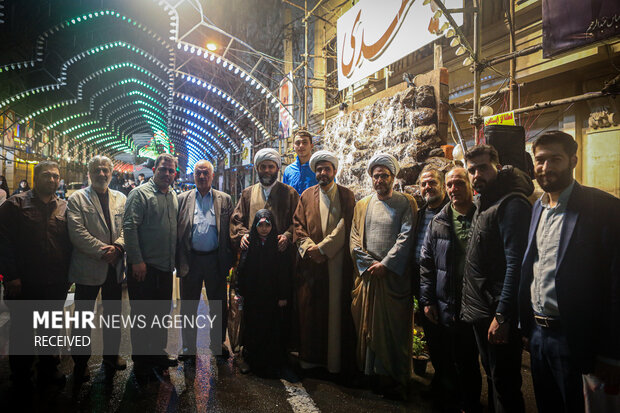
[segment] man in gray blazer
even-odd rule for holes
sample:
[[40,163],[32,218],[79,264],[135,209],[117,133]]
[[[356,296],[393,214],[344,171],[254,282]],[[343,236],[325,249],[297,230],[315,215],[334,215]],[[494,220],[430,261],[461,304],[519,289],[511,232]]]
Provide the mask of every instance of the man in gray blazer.
[[[124,243],[122,222],[126,198],[122,193],[108,188],[112,175],[113,164],[109,158],[97,155],[88,162],[88,169],[91,185],[74,193],[68,200],[67,213],[69,236],[74,248],[71,257],[69,275],[69,281],[76,284],[75,297],[76,311],[92,311],[100,289],[104,303],[104,314],[121,314],[121,285],[124,275]],[[126,368],[126,363],[118,354],[120,342],[120,329],[105,329],[103,333],[103,361],[108,373]],[[71,349],[74,362],[74,384],[78,386],[90,377],[87,364],[90,355],[90,346]],[[77,328],[74,334],[90,335],[90,328],[81,330]]]
[[[180,286],[181,292],[181,311],[183,315],[191,316],[196,314],[202,288],[204,282],[208,300],[217,300],[221,301],[222,319],[214,321],[220,328],[211,330],[211,351],[220,360],[229,358],[229,353],[224,344],[226,335],[227,317],[226,299],[227,295],[227,275],[233,264],[233,256],[229,232],[229,223],[233,208],[231,199],[229,195],[211,188],[213,177],[213,166],[208,160],[201,160],[194,166],[194,180],[197,188],[179,195],[178,234],[177,241],[176,262],[177,276],[181,278]],[[183,354],[179,357],[186,361],[195,361],[196,349],[196,329],[183,328]]]

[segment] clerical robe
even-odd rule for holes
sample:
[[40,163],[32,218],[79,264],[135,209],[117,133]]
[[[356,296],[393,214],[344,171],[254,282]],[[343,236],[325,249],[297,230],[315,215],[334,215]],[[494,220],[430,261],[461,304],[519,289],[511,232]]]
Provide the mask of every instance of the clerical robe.
[[252,226],[256,212],[261,209],[267,209],[271,211],[275,218],[278,235],[283,234],[287,236],[290,242],[292,242],[294,229],[293,224],[293,216],[299,200],[299,196],[293,187],[279,182],[275,182],[269,193],[268,197],[265,197],[264,189],[260,182],[256,184],[244,189],[231,218],[230,229],[231,242],[238,251],[242,237],[246,234],[249,234],[249,230]]
[[[299,357],[302,367],[323,366],[333,373],[353,371],[354,358],[351,350],[354,348],[355,337],[350,309],[352,284],[352,264],[348,249],[348,244],[355,201],[354,194],[346,188],[334,183],[329,191],[325,191],[318,185],[312,186],[303,192],[294,216],[295,233],[294,238],[298,250],[295,283],[297,301],[296,310],[299,339]],[[308,249],[316,244],[328,260],[320,264],[313,261],[306,253]]]
[[[358,339],[356,353],[359,368],[367,375],[378,374],[389,376],[406,386],[411,374],[411,366],[413,318],[413,299],[409,264],[413,246],[413,239],[417,208],[415,200],[407,194],[394,192],[392,197],[385,201],[378,200],[376,193],[359,201],[355,207],[350,238],[350,251],[354,264],[354,288],[352,294],[352,313]],[[387,268],[387,274],[382,277],[373,277],[367,270],[373,263],[379,261]]]

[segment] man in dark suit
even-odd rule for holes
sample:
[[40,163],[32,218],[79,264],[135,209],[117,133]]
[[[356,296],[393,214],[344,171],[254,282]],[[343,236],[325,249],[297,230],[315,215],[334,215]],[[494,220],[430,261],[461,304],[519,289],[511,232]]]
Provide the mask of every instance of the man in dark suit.
[[[179,197],[178,231],[176,259],[177,276],[181,278],[181,311],[184,316],[192,316],[196,314],[203,283],[210,303],[211,318],[214,314],[214,300],[221,303],[221,320],[216,319],[210,332],[212,353],[220,360],[228,358],[229,353],[224,344],[227,321],[226,301],[227,291],[227,275],[233,263],[233,256],[229,232],[229,223],[233,208],[231,199],[229,195],[211,188],[213,177],[213,166],[209,161],[201,160],[194,166],[194,179],[197,189],[184,192]],[[183,328],[183,353],[181,358],[195,362],[196,348],[196,328]]]
[[577,144],[570,135],[559,131],[552,131],[542,134],[533,145],[536,179],[545,192],[533,208],[527,247],[523,262],[519,296],[521,328],[529,340],[532,373],[538,410],[542,412],[575,412],[584,411],[582,374],[592,373],[608,385],[617,385],[620,375],[617,362],[620,358],[620,237],[620,200],[600,190],[580,185],[573,178],[573,170],[577,163]]

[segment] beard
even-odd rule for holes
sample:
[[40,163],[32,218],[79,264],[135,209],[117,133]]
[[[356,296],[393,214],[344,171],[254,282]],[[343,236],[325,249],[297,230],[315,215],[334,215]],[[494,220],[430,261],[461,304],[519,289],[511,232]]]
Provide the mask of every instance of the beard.
[[441,200],[442,198],[442,194],[437,192],[433,194],[427,193],[424,198],[427,204],[433,204]]
[[262,173],[259,173],[259,180],[262,185],[268,187],[272,185],[276,180],[277,176],[277,174]]
[[384,182],[376,183],[374,184],[374,188],[378,195],[383,196],[384,196],[390,193],[390,189],[392,188],[393,184],[393,180],[389,181],[391,182]]
[[95,179],[91,181],[91,183],[92,187],[100,191],[105,191],[107,188],[109,184],[109,180],[105,179]]
[[328,186],[333,182],[333,179],[331,179],[327,177],[319,177],[318,180],[318,184],[323,187]]
[[472,186],[476,192],[482,194],[488,186],[488,182],[484,179],[479,178],[472,182]]
[[36,186],[36,190],[40,195],[47,196],[54,194],[58,189],[59,185],[58,184],[50,183],[44,183]]
[[566,169],[558,172],[547,172],[543,174],[536,175],[536,179],[539,184],[544,191],[548,193],[559,192],[567,187],[570,183],[572,179],[572,171],[571,167]]

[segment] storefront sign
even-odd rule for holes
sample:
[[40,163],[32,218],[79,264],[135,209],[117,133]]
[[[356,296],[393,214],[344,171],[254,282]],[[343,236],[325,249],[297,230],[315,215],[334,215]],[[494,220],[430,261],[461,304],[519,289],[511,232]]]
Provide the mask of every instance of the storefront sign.
[[547,58],[575,48],[615,36],[620,35],[620,2],[616,0],[543,0],[542,6],[543,24],[543,57]]
[[252,163],[251,152],[252,144],[250,140],[248,139],[244,139],[243,143],[241,156],[242,164],[243,165],[248,165]]
[[229,169],[231,166],[231,154],[230,150],[228,151],[227,151],[226,155],[223,160],[224,165],[224,169]]
[[[337,44],[338,88],[341,90],[372,74],[425,45],[437,39],[437,35],[428,30],[444,24],[433,18],[434,12],[429,5],[424,5],[422,1],[406,0],[361,0],[341,17],[337,20]],[[447,8],[458,8],[463,6],[462,0],[443,0]],[[462,25],[462,14],[457,13],[453,15],[458,25]]]
[[495,125],[512,125],[512,126],[516,125],[515,120],[514,111],[507,112],[498,114],[486,117],[484,117],[484,126]]

